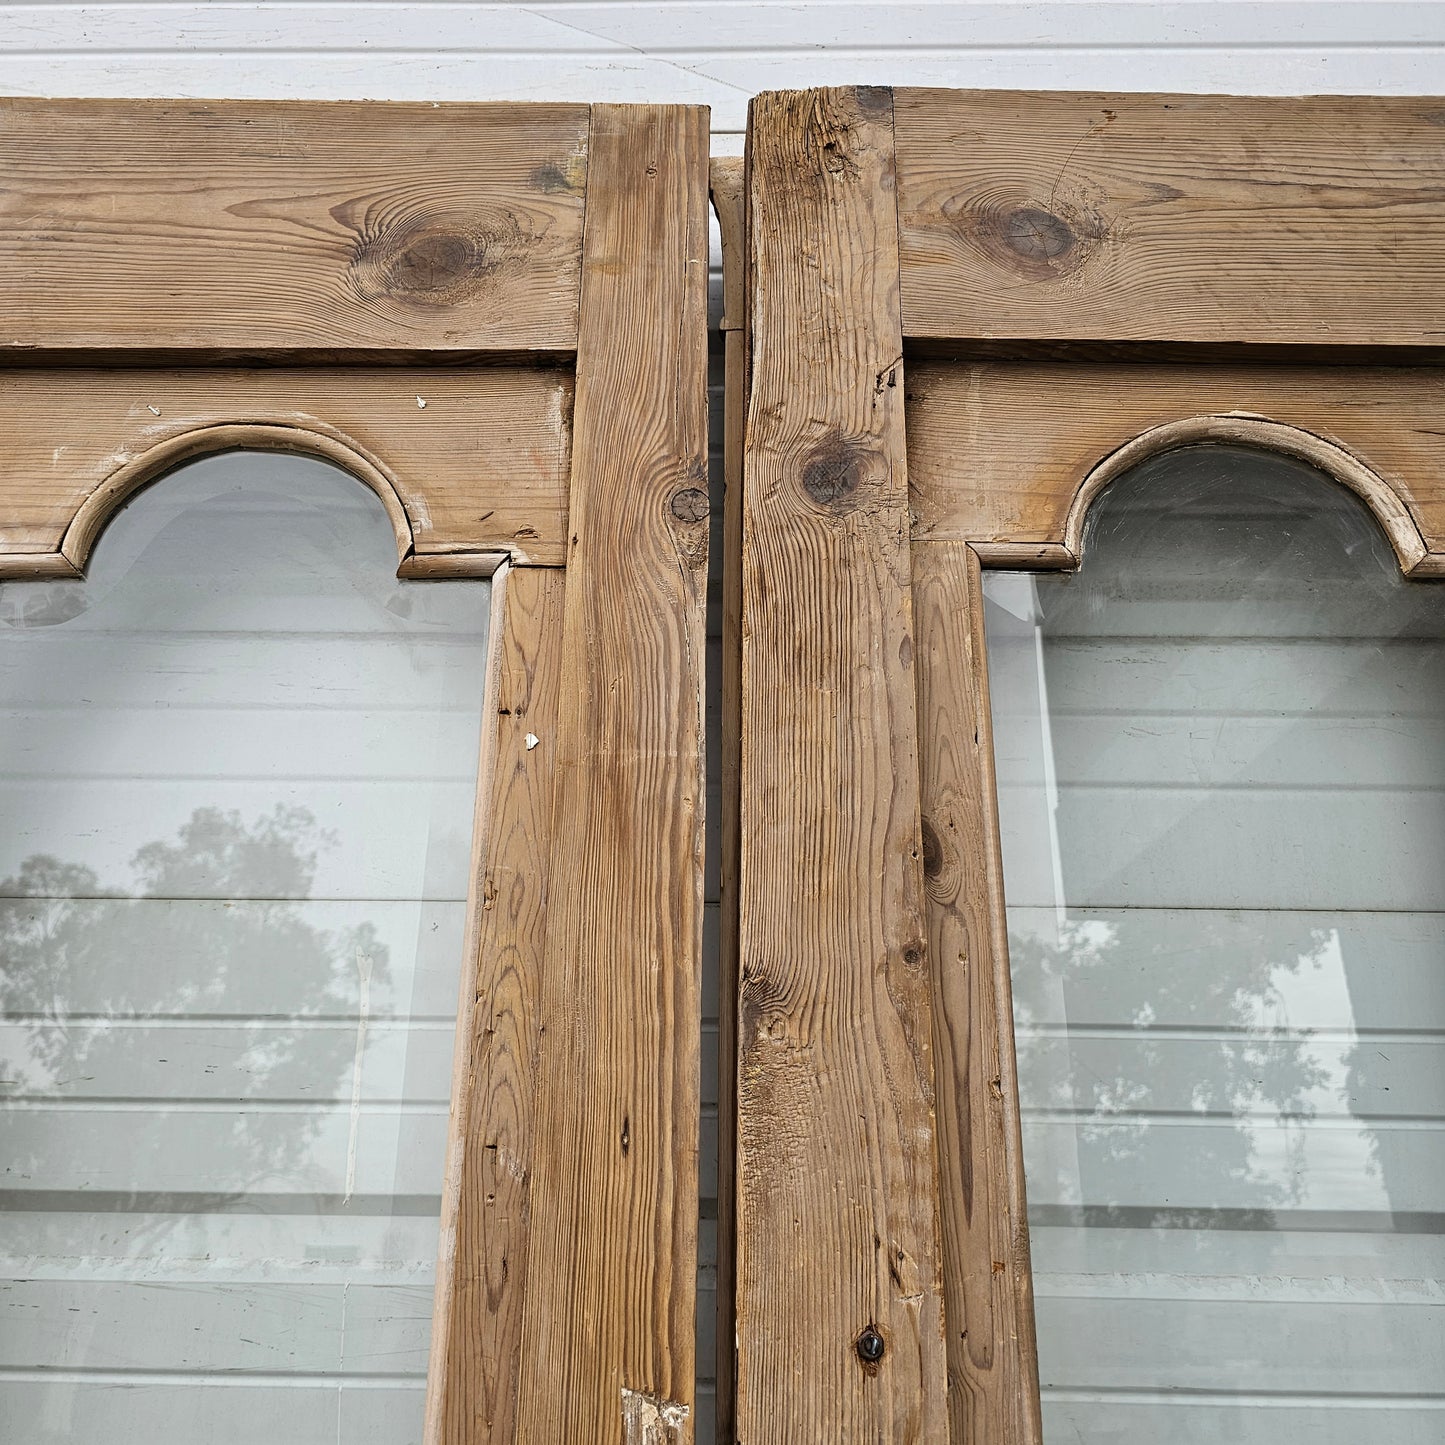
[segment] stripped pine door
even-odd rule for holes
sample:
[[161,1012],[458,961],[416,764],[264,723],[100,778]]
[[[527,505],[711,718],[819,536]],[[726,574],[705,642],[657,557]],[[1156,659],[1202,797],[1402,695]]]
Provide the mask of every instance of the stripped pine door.
[[1413,1443],[1438,1436],[1445,1099],[1440,677],[1445,515],[1438,411],[1445,394],[1441,100],[1048,95],[862,88],[767,94],[752,103],[744,195],[746,325],[737,612],[738,824],[737,1070],[734,1311],[737,1440],[1026,1442],[1354,1440],[1365,1421]]
[[0,562],[5,724],[0,920],[8,944],[0,1011],[10,1229],[0,1290],[0,1412],[26,1439],[417,1442],[688,1441],[694,1432],[703,815],[702,685],[706,562],[706,111],[684,107],[4,101],[0,140]]

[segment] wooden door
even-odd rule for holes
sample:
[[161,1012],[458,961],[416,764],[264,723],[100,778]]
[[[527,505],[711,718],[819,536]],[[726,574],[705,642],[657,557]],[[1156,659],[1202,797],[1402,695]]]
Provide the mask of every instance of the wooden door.
[[753,101],[746,178],[746,418],[729,526],[738,543],[736,858],[736,1250],[736,1439],[775,1441],[1345,1439],[1378,1414],[1393,1439],[1429,1438],[1439,1232],[1440,996],[1438,593],[1445,552],[1441,438],[1445,149],[1439,100],[1052,95],[862,89],[773,93]]
[[[341,468],[341,504],[395,547],[390,565],[369,551],[328,603],[294,472],[276,471],[259,517],[273,621],[314,633],[287,686],[345,691],[361,685],[325,639],[359,593],[375,592],[437,632],[444,594],[475,619],[491,605],[469,724],[481,741],[476,798],[447,854],[463,900],[428,955],[458,1007],[456,1030],[411,1050],[443,1104],[432,1174],[414,1185],[441,1233],[434,1305],[407,1335],[408,1366],[381,1357],[396,1304],[346,1274],[348,1240],[303,1261],[326,1279],[313,1295],[269,1289],[284,1261],[251,1258],[204,1326],[219,1354],[177,1342],[214,1261],[179,1283],[181,1246],[156,1248],[147,1328],[82,1266],[60,1288],[26,1284],[29,1330],[6,1362],[9,1394],[68,1369],[70,1396],[34,1406],[59,1437],[147,1438],[185,1418],[255,1433],[301,1431],[317,1409],[348,1438],[419,1438],[422,1412],[392,1414],[393,1385],[427,1383],[424,1438],[436,1442],[686,1440],[692,1432],[702,872],[702,669],[708,510],[705,475],[706,111],[687,107],[91,102],[0,101],[0,409],[0,573],[14,618],[91,605],[83,579],[115,513],[160,518],[140,491],[179,464],[227,451],[299,454]],[[387,1027],[382,935],[329,932],[292,914],[311,885],[255,883],[268,922],[257,947],[280,969],[283,931],[336,945],[345,1004],[273,998],[250,963],[206,1006],[217,946],[129,958],[155,1019],[92,985],[86,1027],[212,1030],[160,1143],[167,1167],[102,1165],[159,1111],[158,1058],[87,1085],[111,1122],[46,1176],[14,1180],[9,1209],[86,1219],[86,1192],[103,1174],[120,1236],[150,1227],[159,1211],[247,1209],[286,1215],[256,1164],[240,1186],[197,1171],[239,1107],[305,1116],[305,1078],[268,1100],[214,1083],[203,1052],[249,1027],[235,1009],[341,1031],[357,1070],[314,1127],[339,1142],[310,1185],[316,1214],[355,1215],[371,1166],[346,1117],[369,1116],[363,1063]],[[353,747],[358,788],[390,787],[396,819],[366,845],[378,856],[430,806],[406,745],[389,777],[372,780],[382,736],[268,731],[227,714],[207,737],[175,734],[172,770],[208,768],[224,747],[290,751],[292,773],[341,768]],[[210,848],[296,858],[325,848],[295,810],[260,820],[219,812],[136,857],[153,903]],[[149,552],[191,570],[195,606],[212,605],[217,570],[246,570],[193,514],[194,551],[156,522]],[[4,907],[22,933],[51,904],[72,916],[79,884],[32,860],[13,875]],[[372,714],[440,709],[420,663],[364,703]],[[102,779],[70,780],[66,814],[82,836],[110,806]],[[300,1316],[337,1309],[331,1353],[288,1350]],[[32,720],[11,741],[63,768],[66,728]],[[402,1153],[431,1128],[404,1096],[387,1126]],[[50,1007],[8,988],[9,1036]],[[35,955],[31,994],[44,1001],[56,958],[54,935]],[[35,1109],[78,1107],[50,1072],[36,1083]],[[429,601],[387,589],[386,573],[438,581]],[[11,835],[55,836],[50,816],[9,820]],[[273,1425],[250,1387],[288,1386]],[[235,880],[196,907],[238,908]],[[133,762],[122,736],[107,755],[122,772]],[[195,1374],[207,1405],[177,1405]],[[266,1050],[248,1035],[234,1046],[253,1064]],[[407,1214],[383,1188],[381,1214]],[[95,907],[141,908],[119,894]]]

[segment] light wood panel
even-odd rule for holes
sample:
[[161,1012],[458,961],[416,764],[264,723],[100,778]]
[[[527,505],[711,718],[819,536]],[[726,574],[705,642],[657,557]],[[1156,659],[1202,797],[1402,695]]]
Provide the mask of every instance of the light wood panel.
[[198,348],[215,351],[436,352],[569,350],[575,344],[588,117],[587,106],[6,99],[0,103],[0,351],[61,350],[114,353]]
[[707,115],[694,107],[596,107],[592,115],[557,763],[557,790],[545,959],[528,1276],[516,1439],[531,1445],[577,1440],[603,1445],[655,1445],[691,1440],[693,1399],[703,831],[702,682],[707,539],[706,442]]
[[898,201],[902,233],[904,333],[910,337],[1438,345],[1445,336],[1445,103],[1438,99],[1315,96],[1307,99],[900,90],[897,97]]
[[541,562],[559,563],[564,555],[572,382],[565,372],[506,367],[428,368],[89,369],[0,370],[0,576],[78,576],[102,527],[129,495],[167,469],[199,455],[235,447],[295,451],[320,456],[352,471],[376,490],[391,516],[404,576],[489,573],[498,553]]
[[[1213,439],[1283,447],[1357,488],[1374,511],[1405,567],[1417,576],[1437,576],[1445,566],[1445,430],[1439,422],[1445,399],[1445,369],[1038,363],[954,364],[928,361],[912,367],[908,389],[909,480],[917,540],[970,540],[990,564],[1020,567],[1067,567],[1077,560],[1088,502],[1117,471],[1155,448]],[[1174,427],[1123,452],[1119,451],[1154,428]],[[1260,418],[1279,424],[1273,432],[1258,428]],[[1196,418],[1210,419],[1192,427],[1175,425]]]
[[725,340],[724,431],[723,590],[720,765],[722,802],[720,875],[718,1081],[719,1173],[718,1177],[716,1439],[728,1445],[734,1440],[734,1382],[736,1351],[734,1312],[736,1195],[734,1185],[736,1146],[739,812],[742,634],[742,494],[748,353],[746,321],[746,225],[745,168],[741,158],[716,158],[710,165],[710,190],[720,229],[723,259],[723,329]]
[[478,864],[467,957],[474,960],[473,981],[459,1023],[458,1074],[444,1215],[438,1314],[433,1338],[434,1382],[426,1439],[454,1445],[514,1438],[525,1290],[538,1050],[557,744],[564,572],[559,569],[507,568],[493,587],[505,597],[495,622],[499,643],[494,687],[495,735],[488,748],[489,798],[478,832]]
[[947,1429],[928,962],[924,927],[898,295],[891,94],[881,89],[766,94],[753,102],[749,147],[751,381],[743,499],[740,940],[737,1232],[738,1438],[772,1442],[941,1440]]
[[1041,1439],[1022,1155],[1019,1149],[1018,1092],[983,623],[982,579],[977,555],[964,543],[943,543],[913,548],[924,854],[929,945],[933,973],[941,1212],[948,1330],[950,1440],[1028,1445]]

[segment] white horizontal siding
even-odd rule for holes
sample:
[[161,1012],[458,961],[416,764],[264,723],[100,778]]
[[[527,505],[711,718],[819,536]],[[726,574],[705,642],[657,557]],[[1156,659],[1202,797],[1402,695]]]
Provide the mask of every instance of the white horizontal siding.
[[1439,89],[1445,46],[1445,14],[1439,4],[1359,0],[1305,0],[1257,5],[1228,0],[1168,4],[1128,3],[948,4],[754,3],[750,0],[661,0],[657,3],[538,4],[329,2],[316,4],[39,4],[0,6],[0,90],[17,94],[516,100],[667,101],[709,104],[723,148],[734,149],[745,125],[747,98],[761,89],[849,83],[913,84],[959,87],[1260,93],[1432,93]]

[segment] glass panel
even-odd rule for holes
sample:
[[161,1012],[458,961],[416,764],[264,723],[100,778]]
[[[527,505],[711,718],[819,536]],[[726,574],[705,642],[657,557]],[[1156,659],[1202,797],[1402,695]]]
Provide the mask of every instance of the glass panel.
[[1445,1171],[1445,592],[1404,580],[1377,526],[1354,495],[1300,464],[1232,449],[1199,447],[1153,460],[1117,482],[1099,502],[1078,575],[988,577],[987,622],[1046,1437],[1049,1442],[1423,1445],[1445,1439],[1445,1292],[1441,1282]]
[[240,453],[187,466],[139,497],[101,537],[87,583],[10,583],[0,589],[0,1131],[0,1434],[13,1441],[235,1445],[336,1441],[407,1445],[420,1439],[483,687],[487,585],[397,581],[394,534],[375,496],[337,469],[301,459]]

